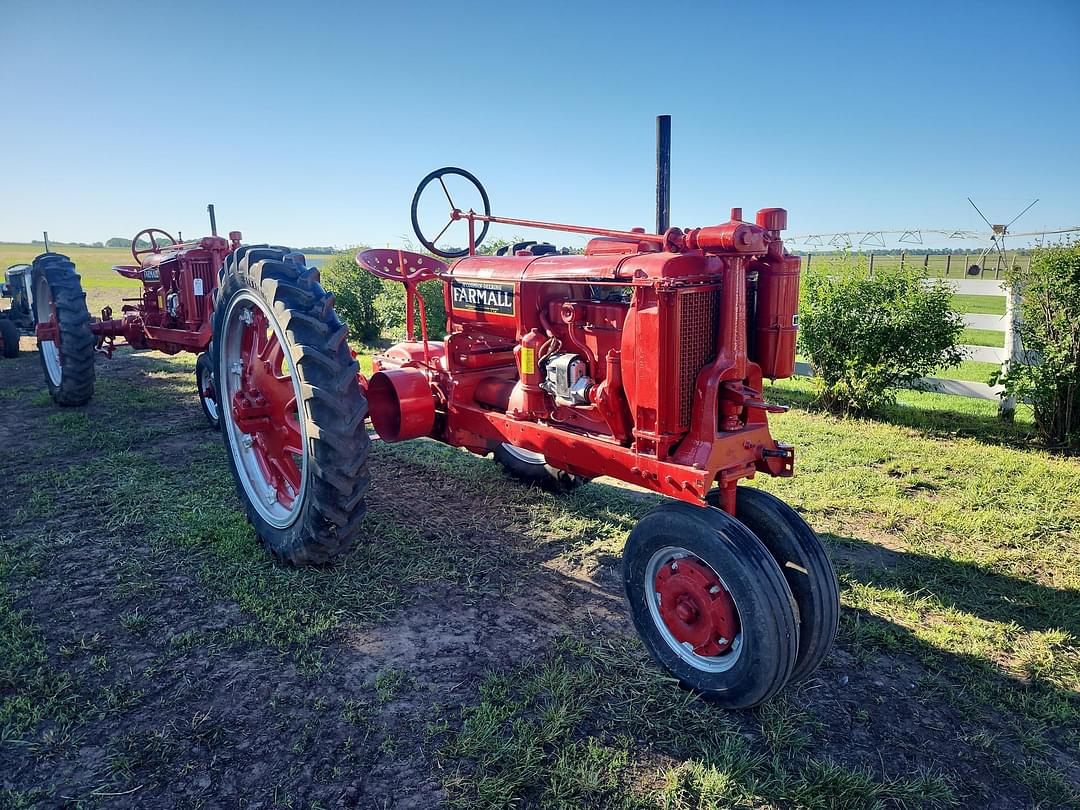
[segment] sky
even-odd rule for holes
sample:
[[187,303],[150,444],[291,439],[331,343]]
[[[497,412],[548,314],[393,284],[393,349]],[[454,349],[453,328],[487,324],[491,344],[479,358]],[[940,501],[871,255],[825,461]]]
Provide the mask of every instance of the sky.
[[[437,166],[461,166],[481,178],[499,215],[617,228],[652,227],[655,219],[655,115],[672,114],[672,225],[699,226],[727,221],[730,208],[786,207],[792,233],[899,228],[985,228],[965,199],[971,196],[992,221],[1007,221],[1035,197],[1041,200],[1013,229],[1080,225],[1080,0],[945,2],[594,3],[346,2],[72,2],[0,0],[0,241],[28,241],[47,229],[55,240],[88,242],[129,235],[151,225],[192,236],[207,232],[205,205],[213,201],[222,231],[241,229],[246,241],[294,245],[399,245],[412,236],[408,210],[418,180]],[[579,245],[581,238],[560,235],[558,244]]]

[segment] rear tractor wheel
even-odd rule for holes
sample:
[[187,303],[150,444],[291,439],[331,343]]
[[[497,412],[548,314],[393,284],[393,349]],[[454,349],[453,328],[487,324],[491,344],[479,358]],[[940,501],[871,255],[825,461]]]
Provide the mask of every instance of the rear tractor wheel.
[[633,528],[623,553],[624,584],[634,624],[652,657],[686,687],[729,709],[741,709],[758,705],[777,693],[789,678],[796,659],[799,637],[794,600],[781,572],[769,552],[745,526],[721,511],[669,500],[651,511]]
[[220,422],[219,407],[214,379],[212,363],[210,357],[212,346],[209,351],[200,354],[197,359],[195,372],[201,407],[209,426],[214,430],[220,430]]
[[555,491],[567,491],[575,488],[586,482],[586,479],[559,469],[548,464],[544,455],[520,448],[508,443],[503,443],[494,447],[492,451],[494,460],[498,463],[512,476],[525,483]]
[[19,333],[17,328],[13,322],[7,317],[0,316],[0,352],[6,358],[13,358],[18,356],[19,352]]
[[[798,657],[791,676],[792,681],[801,680],[814,672],[826,657],[836,636],[839,616],[839,590],[836,576],[828,555],[816,534],[794,509],[773,495],[762,490],[739,486],[736,491],[736,518],[753,532],[767,549],[780,568],[797,604],[800,630]],[[719,507],[719,492],[714,490],[705,499],[714,507]]]
[[333,311],[333,297],[320,286],[318,270],[305,266],[302,256],[277,247],[253,246],[240,248],[228,257],[215,306],[211,362],[223,434],[230,464],[246,513],[261,540],[278,558],[296,565],[327,563],[350,549],[360,535],[368,477],[366,465],[370,442],[364,422],[368,405],[357,383],[358,365],[346,343],[347,330]]
[[57,404],[63,406],[79,406],[88,402],[93,395],[95,378],[94,338],[90,326],[91,322],[79,276],[75,271],[75,266],[67,256],[54,253],[44,253],[35,258],[32,267],[33,310],[37,327],[47,327],[48,339],[38,339],[39,355],[50,394]]

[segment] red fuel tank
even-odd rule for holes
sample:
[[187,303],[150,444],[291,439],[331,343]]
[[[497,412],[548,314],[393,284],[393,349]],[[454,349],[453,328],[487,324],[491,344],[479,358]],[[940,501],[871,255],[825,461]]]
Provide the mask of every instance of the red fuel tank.
[[753,359],[761,368],[764,377],[775,379],[791,377],[794,371],[798,317],[800,265],[800,257],[785,255],[765,259],[758,264],[757,307],[755,322],[755,347]]

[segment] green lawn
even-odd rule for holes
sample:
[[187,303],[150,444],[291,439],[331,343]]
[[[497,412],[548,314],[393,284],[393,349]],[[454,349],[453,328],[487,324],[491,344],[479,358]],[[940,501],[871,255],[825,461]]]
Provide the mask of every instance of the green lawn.
[[970,360],[963,360],[959,365],[949,368],[939,368],[929,376],[966,381],[987,383],[992,373],[999,372],[1001,368],[1000,364]]
[[964,294],[953,294],[953,304],[956,310],[963,313],[1005,315],[1005,298],[1001,296],[973,295]]
[[[344,683],[348,700],[321,696],[315,706],[283,704],[291,689],[274,689],[261,718],[266,734],[299,718],[294,738],[273,738],[274,775],[298,774],[317,755],[364,774],[371,763],[322,746],[319,734],[356,726],[356,739],[378,738],[378,767],[436,781],[453,807],[822,808],[988,806],[1004,793],[1015,806],[1077,806],[1076,769],[1080,738],[1080,461],[1053,456],[1031,445],[1031,410],[1022,407],[1014,424],[998,420],[995,402],[903,391],[896,405],[873,420],[837,419],[812,407],[809,380],[770,385],[766,397],[793,407],[770,421],[776,436],[797,446],[796,478],[753,481],[791,503],[821,535],[838,567],[844,611],[836,649],[820,675],[754,712],[726,713],[677,689],[609,616],[622,610],[617,563],[627,530],[658,499],[598,482],[561,497],[522,488],[486,460],[427,441],[375,446],[366,545],[337,567],[296,570],[271,563],[237,506],[219,437],[200,428],[190,357],[124,353],[100,374],[96,399],[87,409],[56,409],[31,376],[37,363],[28,358],[0,386],[4,401],[18,401],[28,421],[20,454],[39,454],[9,482],[0,553],[0,732],[42,775],[39,794],[0,792],[0,804],[36,794],[47,807],[55,760],[71,761],[86,737],[112,753],[93,774],[112,794],[138,790],[148,803],[177,774],[206,770],[219,785],[218,760],[245,740],[227,702],[212,707],[221,725],[211,743],[169,744],[169,758],[133,766],[115,755],[138,711],[151,714],[153,732],[170,741],[196,722],[180,711],[187,682],[160,677],[196,660],[199,681],[227,687],[243,661],[267,649],[281,655],[295,694]],[[453,621],[486,623],[485,646],[510,636],[517,662],[495,662],[484,677],[456,673],[473,649],[431,665],[421,632],[407,642],[409,663],[385,670],[370,649],[355,651],[350,640],[374,628],[379,639],[396,638],[409,605],[445,612],[448,593],[465,602]],[[93,605],[121,604],[121,617],[92,638],[72,636],[73,612],[55,626],[43,620],[50,603],[31,597],[46,581],[82,576],[71,566],[84,546],[108,550],[114,590]],[[515,606],[525,606],[552,639],[528,644],[494,621]],[[553,605],[536,599],[536,570],[560,577]],[[417,701],[416,715],[394,725],[395,695]],[[135,654],[117,642],[134,634],[146,642]],[[132,378],[117,375],[123,363],[139,364]],[[184,593],[166,598],[181,571]],[[431,671],[450,673],[432,687]]]
[[[945,255],[930,255],[927,260],[924,254],[912,251],[905,257],[904,267],[923,269],[928,277],[956,279],[966,278],[990,280],[996,280],[998,263],[997,254],[990,254],[984,260],[985,270],[978,275],[970,276],[966,273],[968,267],[979,262],[980,252],[976,251],[966,254],[953,254],[951,260]],[[897,268],[901,263],[901,257],[897,255],[874,255],[874,269]],[[813,254],[811,266],[827,266],[844,261],[844,257],[837,255]],[[1029,256],[1010,251],[1007,259],[1001,262],[1002,270],[1011,263],[1017,263],[1024,267],[1030,260]],[[868,262],[868,253],[854,254],[859,261]],[[806,256],[803,260],[805,268]]]
[[983,329],[965,328],[959,341],[963,344],[969,345],[988,346],[998,348],[1004,347],[1004,333],[1000,331]]

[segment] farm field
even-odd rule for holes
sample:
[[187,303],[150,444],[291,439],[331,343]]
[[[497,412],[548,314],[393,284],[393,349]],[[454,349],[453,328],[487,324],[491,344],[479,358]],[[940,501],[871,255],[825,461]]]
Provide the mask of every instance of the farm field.
[[239,508],[219,436],[205,427],[194,388],[192,357],[123,351],[98,365],[97,395],[86,409],[57,409],[48,398],[28,339],[25,355],[0,365],[6,495],[0,502],[0,806],[7,807],[593,807],[1069,807],[1080,800],[1080,460],[1054,458],[1030,445],[1030,413],[1007,425],[994,418],[995,403],[909,391],[881,420],[838,420],[811,409],[807,380],[770,387],[768,397],[793,407],[775,420],[775,434],[798,447],[797,478],[759,483],[793,504],[824,537],[839,572],[843,610],[838,643],[820,671],[761,709],[726,713],[680,690],[649,661],[624,612],[619,557],[626,533],[657,498],[599,480],[563,497],[521,487],[488,461],[426,441],[374,446],[366,545],[338,567],[298,570],[277,566],[259,547]]
[[[70,257],[75,264],[87,295],[87,305],[92,316],[99,316],[103,306],[111,306],[118,313],[122,297],[138,296],[141,286],[139,282],[123,278],[112,269],[114,265],[130,264],[134,261],[130,250],[121,248],[83,248],[75,246],[56,245],[51,248]],[[0,272],[15,263],[32,263],[34,258],[44,251],[44,245],[0,243]]]

